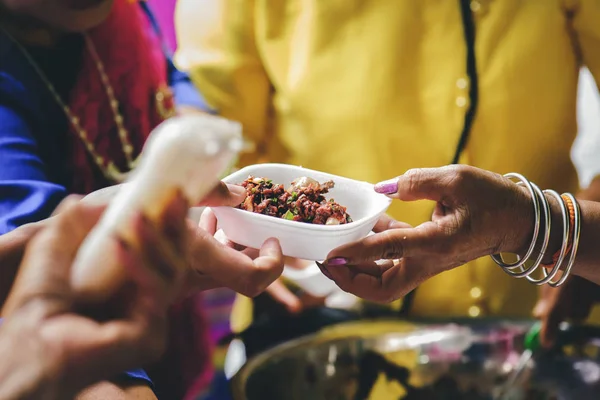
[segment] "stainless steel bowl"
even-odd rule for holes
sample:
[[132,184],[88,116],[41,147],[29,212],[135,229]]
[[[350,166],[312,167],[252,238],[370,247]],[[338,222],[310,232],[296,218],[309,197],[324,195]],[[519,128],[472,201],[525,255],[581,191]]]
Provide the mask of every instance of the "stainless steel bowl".
[[[531,322],[483,321],[455,324],[427,324],[396,321],[362,321],[353,323],[341,324],[312,335],[289,342],[265,352],[250,360],[231,381],[234,400],[309,400],[468,399],[495,399],[507,380],[517,365],[523,349],[519,346],[527,329],[531,326]],[[597,397],[572,397],[549,375],[557,372],[551,365],[554,361],[545,360],[542,370],[551,370],[551,374],[536,374],[535,363],[528,365],[524,380],[520,380],[519,387],[513,387],[507,399],[600,398],[596,391]],[[572,363],[567,367],[559,363],[564,368],[572,370]],[[573,381],[567,384],[573,389]]]

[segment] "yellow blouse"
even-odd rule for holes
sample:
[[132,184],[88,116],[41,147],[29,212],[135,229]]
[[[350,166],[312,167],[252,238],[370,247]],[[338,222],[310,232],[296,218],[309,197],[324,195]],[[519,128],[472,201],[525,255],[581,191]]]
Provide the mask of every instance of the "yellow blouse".
[[[224,116],[243,122],[246,136],[256,149],[242,158],[244,164],[267,160],[296,164],[372,182],[388,179],[414,167],[433,167],[451,163],[470,106],[466,43],[458,0],[179,0],[177,14],[179,46],[175,62],[190,74],[210,104]],[[576,133],[576,94],[579,68],[585,63],[596,78],[600,77],[600,0],[472,0],[470,6],[475,28],[475,54],[479,92],[477,111],[461,162],[501,173],[520,172],[543,187],[551,187],[560,191],[578,191],[577,175],[569,155]],[[538,290],[525,281],[507,277],[488,257],[428,280],[417,291],[413,311],[422,316],[471,315],[530,316]],[[389,210],[394,217],[415,225],[431,217],[431,202],[397,203]]]

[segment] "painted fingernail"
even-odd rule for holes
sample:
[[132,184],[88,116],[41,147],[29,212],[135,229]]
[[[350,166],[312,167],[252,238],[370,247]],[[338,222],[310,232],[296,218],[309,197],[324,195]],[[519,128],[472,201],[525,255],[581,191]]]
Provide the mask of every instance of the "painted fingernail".
[[393,194],[397,192],[398,190],[398,183],[397,179],[391,179],[393,180],[384,181],[376,184],[374,188],[377,193],[386,194]]
[[324,265],[318,262],[316,262],[316,264],[319,268],[323,275],[324,275],[331,280],[332,280],[332,276],[331,275],[327,269]]
[[336,258],[332,258],[326,261],[326,265],[331,266],[340,266],[348,264],[348,260],[346,258],[340,257],[334,257]]

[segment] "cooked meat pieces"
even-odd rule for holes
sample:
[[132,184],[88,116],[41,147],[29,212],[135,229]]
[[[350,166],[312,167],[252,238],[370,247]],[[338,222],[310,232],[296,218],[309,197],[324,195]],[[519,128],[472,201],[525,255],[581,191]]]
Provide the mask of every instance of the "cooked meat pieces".
[[324,225],[338,225],[353,222],[346,211],[346,207],[337,204],[333,199],[327,200],[324,195],[334,186],[334,181],[329,181],[322,184],[311,178],[303,177],[294,180],[287,191],[282,184],[275,184],[270,180],[266,178],[249,176],[241,185],[247,190],[247,198],[238,208],[253,212],[295,221]]

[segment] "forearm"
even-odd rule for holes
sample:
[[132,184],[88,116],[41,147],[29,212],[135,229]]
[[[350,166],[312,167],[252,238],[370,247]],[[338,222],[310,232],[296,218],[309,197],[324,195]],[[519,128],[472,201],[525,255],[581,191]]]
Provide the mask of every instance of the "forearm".
[[[580,276],[597,284],[600,284],[600,247],[599,243],[600,235],[600,202],[585,200],[578,200],[581,211],[581,224],[580,239],[574,266],[573,265],[572,274]],[[546,252],[545,263],[550,263],[553,254],[560,250],[563,240],[563,236],[562,211],[559,202],[552,198],[548,198],[551,210],[552,225],[550,243]],[[568,259],[565,259],[563,266],[566,266]],[[541,232],[543,234],[543,226]]]
[[[600,194],[600,180],[596,179],[589,189],[584,192],[578,193],[577,197],[581,210],[581,223],[580,240],[575,263],[571,272],[595,283],[600,284],[600,247],[598,243],[600,239],[600,196],[598,196],[597,201],[589,200],[595,197],[594,193]],[[551,196],[546,195],[550,207],[551,221],[551,230],[549,243],[542,262],[546,264],[551,264],[553,255],[560,250],[563,243],[563,215],[561,206],[558,200]],[[528,226],[521,231],[522,239],[518,242],[522,243],[517,251],[507,250],[507,252],[515,252],[523,257],[530,245],[533,234],[534,223],[533,208],[528,206],[530,216]],[[538,256],[541,244],[545,232],[543,216],[536,248],[532,257]],[[568,255],[561,266],[567,266]]]
[[580,200],[587,200],[600,202],[600,176],[596,176],[591,182],[587,188],[582,190],[577,193],[576,197]]
[[[581,208],[581,219],[582,223],[580,241],[576,261],[572,273],[580,276],[595,283],[600,284],[600,246],[597,245],[600,238],[600,177],[595,177],[587,188],[578,192],[576,196]],[[556,224],[558,229],[553,229],[554,245],[553,249],[557,251],[562,243],[562,223]],[[561,221],[562,215],[557,203],[553,203],[553,221]]]

